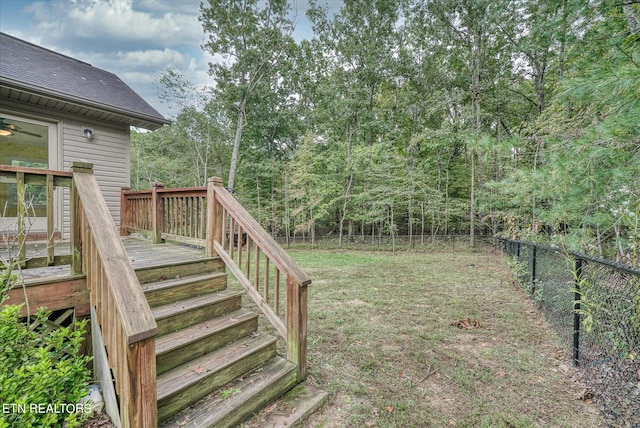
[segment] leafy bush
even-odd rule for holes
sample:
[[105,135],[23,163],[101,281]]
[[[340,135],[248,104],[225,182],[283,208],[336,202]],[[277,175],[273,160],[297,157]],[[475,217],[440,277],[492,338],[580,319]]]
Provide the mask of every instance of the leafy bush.
[[[5,305],[7,293],[18,280],[10,268],[0,269],[0,428],[17,427],[43,427],[56,426],[77,427],[87,416],[82,407],[76,405],[85,394],[92,374],[88,366],[91,357],[81,355],[80,351],[87,320],[76,322],[75,328],[63,327],[49,332],[31,328],[20,320],[20,312],[22,305]],[[49,314],[42,307],[36,315],[36,321],[33,325],[44,326]]]

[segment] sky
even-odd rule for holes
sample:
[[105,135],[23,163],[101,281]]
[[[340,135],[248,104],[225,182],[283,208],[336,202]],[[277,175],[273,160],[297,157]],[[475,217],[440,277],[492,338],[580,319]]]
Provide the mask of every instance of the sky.
[[[182,71],[187,78],[198,87],[211,86],[212,80],[208,73],[208,63],[218,61],[200,48],[204,39],[202,28],[198,20],[200,0],[0,0],[0,31],[35,44],[78,59],[117,75],[152,106],[167,118],[175,117],[177,110],[161,101],[158,95],[158,73],[170,67]],[[297,11],[297,25],[294,37],[298,40],[311,37],[310,24],[304,15],[308,5],[308,1],[294,0]],[[328,4],[330,12],[339,10],[342,0],[328,0],[320,4]]]

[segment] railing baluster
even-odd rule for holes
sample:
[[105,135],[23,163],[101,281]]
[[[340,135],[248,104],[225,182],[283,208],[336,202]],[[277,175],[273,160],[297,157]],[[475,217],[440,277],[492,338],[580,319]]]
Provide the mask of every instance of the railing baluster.
[[259,289],[260,264],[260,249],[258,245],[255,245],[254,260],[254,285],[256,290]]
[[237,265],[240,266],[242,265],[242,256],[243,252],[242,249],[242,247],[243,249],[241,236],[243,231],[241,226],[238,226],[237,250]]
[[179,233],[180,218],[178,217],[180,216],[179,203],[178,199],[174,197],[171,197],[172,204],[173,210],[172,216],[173,230],[172,234],[178,235]]
[[54,265],[54,197],[53,199],[54,188],[53,175],[47,173],[46,178],[46,205],[47,227],[47,265]]
[[195,205],[195,198],[191,195],[188,200],[189,202],[189,220],[190,224],[189,231],[189,237],[196,237],[196,233],[195,229],[196,221],[194,220],[198,217],[194,217],[195,213],[196,206]]
[[189,211],[188,198],[186,197],[182,197],[182,204],[183,216],[182,214],[183,220],[183,229],[181,235],[184,236],[189,236]]
[[190,207],[190,220],[191,224],[190,237],[194,238],[198,237],[197,229],[198,221],[197,200],[193,195],[190,198],[191,209]]
[[183,236],[187,236],[187,237],[191,236],[191,210],[190,199],[189,197],[185,197],[183,202],[184,210],[184,219],[185,227],[183,232]]
[[228,242],[228,250],[229,254],[233,257],[233,250],[234,246],[233,242],[235,229],[235,226],[233,217],[229,216],[229,221]]
[[264,278],[264,286],[263,295],[266,302],[269,303],[269,272],[269,265],[270,265],[268,257],[265,257]]
[[178,197],[180,213],[179,215],[180,221],[180,226],[179,230],[178,235],[184,236],[186,232],[187,228],[186,204],[185,198],[183,197]]
[[247,246],[247,254],[246,263],[245,270],[246,268],[245,274],[248,279],[250,277],[251,267],[251,259],[250,254],[252,243],[255,248],[256,244],[248,237]]
[[275,313],[279,315],[280,293],[280,271],[276,266],[275,270],[274,291],[274,305]]
[[26,232],[25,228],[26,208],[26,189],[24,172],[17,172],[16,175],[17,209],[17,235],[18,241],[18,263],[23,267],[26,260]]
[[228,225],[228,217],[229,217],[227,212],[226,209],[222,209],[222,216],[219,220],[222,224],[222,233],[220,237],[220,241],[219,241],[225,250],[228,251],[228,236],[229,232]]
[[199,224],[199,231],[198,238],[201,239],[205,239],[206,237],[206,207],[205,200],[202,196],[198,199],[199,201],[199,206],[200,220],[198,224]]

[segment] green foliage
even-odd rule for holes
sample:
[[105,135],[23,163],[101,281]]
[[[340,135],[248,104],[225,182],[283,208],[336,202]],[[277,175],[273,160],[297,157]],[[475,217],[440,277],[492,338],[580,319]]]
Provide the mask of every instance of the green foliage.
[[[0,272],[0,362],[0,403],[6,405],[25,406],[26,411],[20,411],[18,406],[8,413],[3,412],[0,416],[0,426],[41,427],[65,426],[76,427],[88,416],[85,412],[66,412],[64,406],[73,407],[86,395],[88,384],[91,378],[91,372],[88,366],[91,357],[81,355],[80,349],[84,336],[86,320],[76,323],[75,328],[64,327],[48,332],[31,329],[20,321],[21,305],[5,305],[7,294],[16,281],[16,275],[7,267]],[[36,315],[37,319],[34,325],[44,325],[49,315],[44,309],[40,309]],[[30,411],[32,405],[44,405],[45,411]],[[57,406],[58,410],[46,411],[47,406]]]
[[574,269],[574,280],[577,285],[573,291],[579,295],[579,300],[573,303],[579,303],[579,307],[576,311],[581,317],[581,322],[591,341],[613,352],[613,354],[621,358],[635,360],[639,358],[640,346],[640,277],[630,277],[627,283],[621,288],[626,290],[630,298],[626,299],[620,299],[612,298],[609,290],[601,285],[599,286],[585,276],[579,276]]
[[310,40],[293,41],[294,16],[286,1],[240,1],[204,2],[201,9],[206,51],[225,59],[210,66],[215,88],[211,93],[198,92],[176,69],[161,75],[164,98],[183,108],[173,125],[151,134],[134,135],[132,187],[148,187],[156,180],[171,186],[202,184],[208,175],[220,176],[237,191],[236,196],[273,234],[332,234],[340,238],[376,233],[408,235],[466,233],[474,223],[476,232],[547,241],[633,264],[638,262],[638,229],[635,225],[640,205],[640,91],[640,53],[637,5],[619,5],[603,0],[499,1],[405,0],[347,1],[334,14],[320,2],[311,2],[307,14],[315,32]]
[[131,187],[135,190],[151,188],[155,182],[163,183],[167,187],[184,187],[205,185],[208,177],[213,176],[225,177],[229,163],[230,151],[227,143],[230,134],[229,125],[221,116],[221,106],[212,100],[203,106],[202,111],[193,107],[184,108],[179,114],[170,127],[164,127],[153,133],[139,133],[132,130],[131,165]]

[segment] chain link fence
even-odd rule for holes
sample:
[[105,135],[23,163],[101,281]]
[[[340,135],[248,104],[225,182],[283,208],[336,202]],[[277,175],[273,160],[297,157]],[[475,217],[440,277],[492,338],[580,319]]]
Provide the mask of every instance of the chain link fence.
[[588,387],[611,426],[640,428],[640,272],[608,261],[578,253],[566,252],[558,248],[525,242],[501,239],[502,250],[517,260],[519,280],[539,306],[571,353],[574,365],[578,367],[582,380]]
[[[372,250],[388,251],[399,250],[432,251],[466,251],[471,249],[469,235],[392,235],[355,235],[350,238],[345,235],[341,240],[336,236],[317,236],[312,239],[308,236],[287,236],[276,237],[277,242],[284,247],[313,248],[333,249],[338,248]],[[492,236],[478,235],[475,238],[475,246],[482,250],[488,246],[498,249],[500,241]]]

